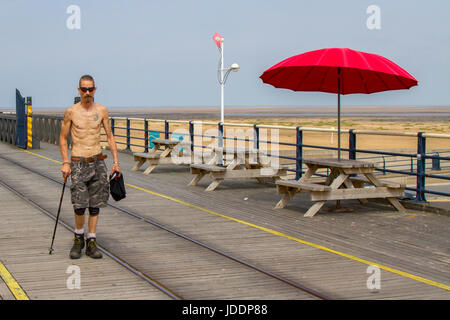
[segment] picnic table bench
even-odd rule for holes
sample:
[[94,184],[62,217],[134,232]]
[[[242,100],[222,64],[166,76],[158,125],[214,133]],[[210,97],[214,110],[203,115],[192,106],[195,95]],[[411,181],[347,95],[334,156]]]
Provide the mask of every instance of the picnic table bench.
[[[222,181],[228,179],[257,179],[260,183],[264,182],[263,178],[270,178],[276,181],[282,176],[287,175],[287,166],[271,167],[262,160],[262,155],[259,151],[254,149],[227,148],[213,147],[214,156],[205,164],[190,164],[190,170],[195,176],[188,185],[195,186],[208,173],[213,180],[204,191],[214,191]],[[232,155],[231,161],[225,160],[223,165],[219,164],[226,154]]]
[[[151,142],[155,145],[149,152],[145,152],[133,153],[134,161],[137,162],[131,171],[138,171],[147,161],[149,164],[149,166],[143,173],[147,175],[151,173],[158,165],[167,164],[171,164],[188,165],[194,162],[194,157],[200,156],[196,153],[185,154],[187,153],[180,150],[179,146],[185,146],[190,144],[179,140],[169,139],[155,139]],[[166,148],[162,152],[158,152],[160,148]]]
[[[367,198],[386,198],[398,211],[406,211],[396,197],[404,195],[404,191],[405,185],[393,182],[380,180],[373,175],[375,168],[375,164],[363,161],[343,159],[303,159],[303,162],[308,166],[308,170],[302,178],[298,180],[282,180],[276,182],[278,194],[284,194],[284,197],[276,204],[275,209],[284,208],[297,192],[309,192],[311,201],[315,202],[304,215],[306,217],[312,217],[319,211],[326,201],[333,200],[341,200],[356,199],[363,203],[367,203]],[[320,168],[330,168],[331,172],[324,183],[312,182],[312,175]],[[351,176],[356,174],[361,174],[364,176]],[[369,188],[365,188],[364,185],[369,185]]]

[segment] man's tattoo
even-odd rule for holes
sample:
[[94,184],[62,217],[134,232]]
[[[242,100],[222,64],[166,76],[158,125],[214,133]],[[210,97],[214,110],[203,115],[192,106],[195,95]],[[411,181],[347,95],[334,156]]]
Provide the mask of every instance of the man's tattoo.
[[99,117],[99,116],[100,115],[96,114],[93,119],[95,121],[97,121]]

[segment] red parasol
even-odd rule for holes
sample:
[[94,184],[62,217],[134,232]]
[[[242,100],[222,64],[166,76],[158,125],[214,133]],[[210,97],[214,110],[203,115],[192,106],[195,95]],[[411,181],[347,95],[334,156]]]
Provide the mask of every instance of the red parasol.
[[362,93],[367,94],[389,90],[408,89],[413,86],[417,85],[417,80],[403,69],[393,62],[379,55],[357,51],[346,48],[331,48],[307,52],[284,60],[265,71],[260,77],[264,83],[270,84],[277,88],[284,88],[296,91],[318,91],[338,94],[338,157],[340,160],[340,94]]

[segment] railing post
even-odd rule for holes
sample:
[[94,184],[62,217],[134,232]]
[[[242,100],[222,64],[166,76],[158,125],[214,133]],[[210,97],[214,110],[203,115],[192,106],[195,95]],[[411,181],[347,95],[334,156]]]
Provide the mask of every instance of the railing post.
[[[166,119],[165,122],[165,130],[164,128],[165,132],[165,139],[169,139],[169,129],[170,131],[169,124],[169,123]],[[169,147],[165,146],[164,149],[165,150]]]
[[115,135],[115,119],[113,118],[111,118],[111,130],[113,135]]
[[303,147],[303,131],[301,130],[301,126],[297,126],[296,129],[296,180],[300,179],[302,176],[302,167]]
[[130,147],[131,141],[131,136],[130,138],[131,133],[130,126],[130,121],[128,117],[126,119],[126,137],[127,135],[126,142],[127,140],[126,150],[131,150],[131,145]]
[[417,189],[415,201],[418,202],[426,202],[425,194],[424,189],[425,191],[425,167],[426,139],[423,135],[423,132],[418,132],[418,137],[417,160],[417,178],[416,187]]
[[144,152],[146,152],[146,154],[149,150],[149,139],[148,132],[149,130],[148,121],[145,117],[144,122]]
[[58,139],[57,138],[58,132],[58,128],[60,128],[62,123],[62,120],[60,121],[56,118],[52,120],[52,139],[51,143],[54,144],[58,145],[59,143]]
[[26,119],[25,98],[23,98],[19,91],[19,90],[16,89],[16,125],[15,144],[16,146],[21,148],[26,149],[26,124],[27,126]]
[[194,154],[194,125],[193,121],[189,121],[189,126],[190,142],[190,147],[192,155]]
[[349,159],[354,160],[356,160],[356,134],[354,133],[354,129],[350,129],[349,132]]
[[260,146],[260,142],[259,140],[260,138],[259,127],[257,127],[257,124],[254,124],[254,148],[257,150],[259,150]]
[[165,139],[169,139],[169,123],[166,119],[165,122]]

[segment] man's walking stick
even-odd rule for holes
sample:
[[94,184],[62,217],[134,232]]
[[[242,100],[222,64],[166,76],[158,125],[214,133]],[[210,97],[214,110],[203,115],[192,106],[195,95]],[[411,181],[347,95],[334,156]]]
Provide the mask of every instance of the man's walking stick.
[[61,196],[58,210],[57,215],[56,221],[53,234],[52,241],[50,249],[49,254],[52,254],[53,250],[53,245],[55,237],[55,235],[59,218],[62,202],[64,194],[66,182],[67,180],[67,176],[64,177],[64,182]]

